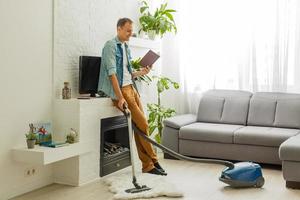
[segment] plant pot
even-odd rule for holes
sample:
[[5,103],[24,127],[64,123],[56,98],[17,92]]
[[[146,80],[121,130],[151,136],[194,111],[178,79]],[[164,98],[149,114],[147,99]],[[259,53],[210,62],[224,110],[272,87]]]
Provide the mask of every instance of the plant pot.
[[151,40],[155,40],[157,35],[156,36],[156,31],[154,30],[148,30],[147,33],[149,39]]
[[28,149],[33,149],[35,145],[36,141],[37,140],[27,140],[27,145]]
[[148,38],[147,34],[143,31],[141,31],[138,36],[139,36],[139,38],[147,39]]
[[67,135],[66,140],[67,143],[71,144],[75,143],[75,137],[71,135]]

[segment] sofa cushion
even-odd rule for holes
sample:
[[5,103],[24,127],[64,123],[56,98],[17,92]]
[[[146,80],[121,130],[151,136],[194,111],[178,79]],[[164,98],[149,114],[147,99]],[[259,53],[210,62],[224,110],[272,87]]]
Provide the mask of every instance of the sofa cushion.
[[245,125],[246,123],[248,111],[249,101],[252,94],[251,92],[238,90],[223,90],[215,89],[213,90],[209,90],[204,93],[199,105],[198,114],[198,121],[201,122],[221,123],[236,124]]
[[247,125],[269,126],[273,126],[275,115],[276,105],[276,101],[275,99],[269,98],[255,97],[255,95],[251,98],[250,102],[248,118]]
[[299,128],[300,128],[300,98],[298,99],[278,99],[277,102],[276,110],[275,119],[274,125],[277,127]]
[[182,139],[191,140],[206,141],[224,143],[233,143],[233,133],[238,129],[243,127],[244,126],[227,124],[211,123],[206,123],[198,122],[182,127],[179,131],[179,138]]
[[197,116],[193,114],[182,114],[184,115],[179,115],[168,118],[163,121],[164,125],[173,128],[178,129],[183,126],[196,122]]
[[204,122],[220,122],[221,117],[224,103],[224,98],[220,97],[208,96],[203,96],[200,101],[198,112],[198,114],[197,121]]
[[281,160],[288,161],[300,161],[300,135],[299,135],[292,137],[287,140],[280,145],[279,152],[279,156]]
[[279,147],[281,143],[282,143],[289,138],[299,133],[300,131],[300,130],[296,129],[277,128],[275,127],[268,127],[250,126],[246,126],[234,132],[234,143],[237,144],[258,145],[264,146]]
[[247,117],[248,113],[249,99],[248,97],[228,97],[226,98],[225,99],[224,106],[221,118],[221,123],[233,124],[246,125]]

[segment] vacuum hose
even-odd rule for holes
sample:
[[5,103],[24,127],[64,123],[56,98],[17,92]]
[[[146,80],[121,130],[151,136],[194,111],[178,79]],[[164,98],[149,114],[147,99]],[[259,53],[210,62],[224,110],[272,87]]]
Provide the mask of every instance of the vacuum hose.
[[222,160],[214,159],[210,159],[194,158],[182,155],[160,144],[156,142],[150,138],[145,134],[138,128],[136,127],[134,123],[133,124],[133,128],[135,133],[137,133],[141,136],[146,140],[152,144],[159,148],[166,153],[173,156],[174,157],[181,160],[185,160],[195,162],[208,163],[219,164],[224,165],[232,169],[234,168],[234,164],[231,162]]
[[[152,144],[159,148],[164,152],[176,158],[181,160],[185,160],[195,162],[207,163],[218,164],[224,165],[230,169],[232,169],[234,168],[234,164],[232,162],[221,160],[216,159],[212,159],[194,158],[182,155],[164,146],[156,142],[147,136],[147,134],[143,133],[132,121],[132,127],[135,133],[139,134],[141,136],[146,140]],[[125,107],[124,112],[124,113],[127,118],[129,114],[130,116],[130,112],[127,107]]]

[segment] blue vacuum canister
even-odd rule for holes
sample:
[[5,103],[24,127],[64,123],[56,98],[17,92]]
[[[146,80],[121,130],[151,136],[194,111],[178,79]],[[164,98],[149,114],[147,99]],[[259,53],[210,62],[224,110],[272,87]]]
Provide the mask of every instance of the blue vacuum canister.
[[235,163],[233,168],[226,167],[222,172],[221,176],[220,176],[219,180],[233,187],[239,188],[244,187],[255,187],[259,188],[263,186],[265,181],[262,175],[261,165],[251,162],[238,162],[240,163]]

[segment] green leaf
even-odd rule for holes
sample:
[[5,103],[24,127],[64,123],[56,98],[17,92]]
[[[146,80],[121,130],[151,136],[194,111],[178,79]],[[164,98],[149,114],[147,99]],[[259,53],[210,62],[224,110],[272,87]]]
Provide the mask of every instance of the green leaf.
[[152,82],[152,79],[147,75],[144,76],[148,79],[149,82]]
[[169,13],[172,12],[177,12],[177,11],[172,9],[168,9],[166,10],[164,11]]
[[157,89],[159,93],[160,93],[164,91],[164,86],[159,80],[157,83]]
[[149,119],[150,121],[154,121],[155,119],[155,114],[156,113],[152,112],[149,114]]
[[156,128],[156,126],[152,126],[150,127],[149,128],[149,133],[151,136]]
[[159,134],[156,134],[155,136],[155,140],[158,141],[156,142],[160,144],[161,142],[161,138]]
[[165,11],[166,7],[167,7],[167,3],[163,4],[161,6],[161,11]]
[[179,84],[175,82],[173,82],[173,86],[176,90],[177,89],[179,88]]
[[145,10],[149,9],[149,6],[144,6],[140,8],[140,13],[143,14]]
[[144,6],[148,6],[148,5],[147,1],[144,0],[141,2]]
[[164,14],[172,21],[174,21],[173,15],[167,12]]

